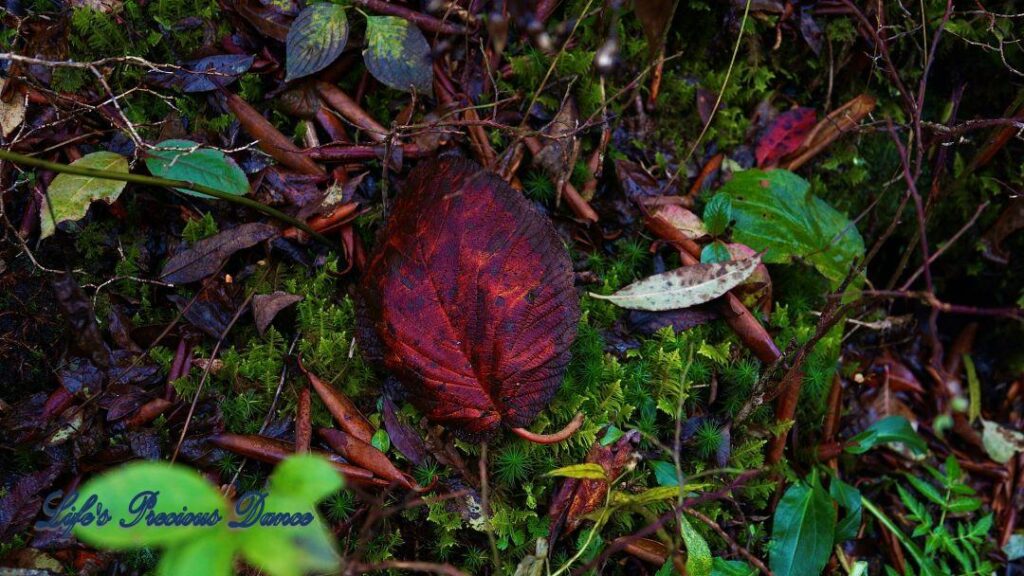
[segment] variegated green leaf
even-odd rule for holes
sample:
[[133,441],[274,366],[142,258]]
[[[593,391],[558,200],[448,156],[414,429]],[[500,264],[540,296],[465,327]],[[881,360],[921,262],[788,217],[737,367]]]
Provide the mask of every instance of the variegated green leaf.
[[366,67],[376,79],[389,87],[405,91],[415,90],[420,93],[430,94],[432,90],[433,69],[430,59],[430,46],[421,31],[414,25],[404,19],[391,16],[369,16],[367,20],[367,37],[368,47],[363,53]]
[[308,6],[299,13],[289,29],[286,39],[286,81],[310,75],[327,67],[341,54],[347,43],[349,27],[345,9],[341,6],[327,2],[318,2]]

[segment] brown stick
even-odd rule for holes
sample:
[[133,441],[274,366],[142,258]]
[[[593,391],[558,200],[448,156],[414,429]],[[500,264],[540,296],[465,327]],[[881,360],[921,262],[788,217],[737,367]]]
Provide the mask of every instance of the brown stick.
[[384,0],[353,0],[354,4],[378,13],[399,17],[414,23],[422,30],[441,34],[463,35],[468,33],[467,29],[463,26],[447,22]]
[[304,453],[310,451],[311,440],[312,436],[311,417],[311,394],[308,387],[303,387],[299,392],[296,411],[295,436],[295,449],[296,453]]
[[298,366],[341,428],[353,436],[368,444],[371,442],[375,429],[361,413],[352,401],[345,394],[323,381],[304,367],[300,358]]
[[334,109],[358,128],[364,131],[373,141],[383,142],[387,139],[388,131],[360,107],[357,102],[340,89],[332,84],[321,82],[316,83],[317,93]]
[[[579,193],[571,183],[565,182],[562,192],[562,196],[573,213],[579,218],[589,223],[596,223],[599,219],[598,215],[589,204]],[[534,157],[542,150],[543,146],[538,138],[534,136],[527,136],[522,139]]]
[[320,428],[317,433],[330,447],[351,462],[370,471],[376,476],[392,482],[396,482],[406,488],[413,488],[413,482],[392,463],[385,454],[371,444],[363,442],[351,435],[339,430],[327,428]]
[[324,170],[310,158],[304,155],[300,149],[288,138],[279,131],[257,111],[236,95],[225,92],[227,106],[236,117],[244,130],[251,136],[257,139],[259,148],[278,161],[295,170],[304,174],[320,176],[325,174]]
[[[283,441],[262,436],[224,433],[208,439],[211,443],[218,447],[255,460],[272,464],[276,464],[294,454],[292,450],[293,446]],[[386,486],[387,482],[373,478],[373,474],[369,471],[340,461],[340,457],[323,452],[313,452],[328,459],[336,469],[345,476],[346,481],[364,485]]]
[[[383,145],[328,144],[315,148],[307,149],[306,153],[310,157],[317,160],[327,162],[359,162],[386,158],[388,151],[387,147]],[[418,158],[428,155],[415,144],[406,144],[395,147],[401,149],[402,156],[408,158]]]

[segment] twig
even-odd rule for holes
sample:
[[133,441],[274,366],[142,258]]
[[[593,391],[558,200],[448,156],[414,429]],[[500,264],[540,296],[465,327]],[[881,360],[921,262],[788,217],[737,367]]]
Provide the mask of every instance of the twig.
[[744,33],[744,29],[749,16],[752,0],[746,0],[743,14],[740,24],[740,29],[731,55],[730,62],[714,105],[706,123],[686,154],[681,160],[676,171],[669,179],[663,188],[663,192],[669,189],[686,169],[686,165],[702,141],[714,119],[723,99],[725,90],[729,83],[735,64]]
[[684,509],[686,514],[690,515],[702,522],[718,534],[724,540],[729,544],[731,548],[742,556],[766,576],[773,576],[772,572],[762,561],[741,545],[731,536],[716,522],[707,516],[700,512],[691,508]]
[[204,385],[208,378],[215,359],[227,335],[241,316],[247,309],[249,304],[252,299],[251,293],[240,306],[225,328],[211,352],[209,359],[204,369],[202,376],[195,392],[180,435],[171,458],[169,462],[174,463],[184,440]]
[[449,576],[468,576],[450,564],[443,564],[415,561],[390,560],[371,564],[359,564],[354,566],[355,570],[361,573],[388,570],[405,570],[415,572],[422,572],[438,574]]
[[14,163],[55,172],[167,188],[182,188],[198,192],[245,207],[250,208],[300,229],[335,251],[340,251],[336,244],[314,230],[305,223],[282,212],[251,199],[231,194],[200,184],[188,181],[168,179],[160,177],[101,170],[52,162],[12,152],[8,150],[0,150],[0,160],[7,160]]
[[480,453],[478,462],[481,490],[481,510],[485,523],[485,527],[492,556],[492,562],[496,573],[501,573],[501,559],[499,554],[492,524],[492,517],[489,502],[488,443],[483,441],[480,445]]

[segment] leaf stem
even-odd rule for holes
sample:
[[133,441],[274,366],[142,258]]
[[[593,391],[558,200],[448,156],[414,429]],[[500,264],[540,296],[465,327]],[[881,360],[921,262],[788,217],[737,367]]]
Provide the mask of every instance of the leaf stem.
[[252,209],[297,228],[308,234],[313,238],[335,251],[340,251],[334,243],[302,221],[247,197],[234,195],[198,183],[137,174],[125,173],[88,168],[53,162],[5,150],[0,149],[0,160],[6,160],[16,164],[61,173],[168,188],[182,188],[198,192],[248,208]]

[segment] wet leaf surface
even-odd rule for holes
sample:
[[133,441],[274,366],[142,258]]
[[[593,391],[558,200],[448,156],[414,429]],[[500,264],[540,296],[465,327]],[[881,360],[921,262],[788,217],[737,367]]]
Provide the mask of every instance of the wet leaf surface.
[[430,60],[430,47],[422,32],[414,25],[401,18],[389,16],[369,16],[367,20],[367,36],[368,46],[363,54],[367,68],[374,77],[387,86],[400,90],[407,91],[414,89],[419,93],[431,94],[433,89],[433,71]]
[[527,201],[496,176],[470,162],[450,156],[434,162],[422,162],[411,174],[388,222],[389,238],[374,256],[362,286],[361,342],[370,341],[367,350],[379,349],[384,365],[399,378],[415,403],[433,422],[444,424],[465,437],[487,436],[503,426],[526,427],[559,388],[579,316],[570,262],[549,221],[531,209]]
[[718,193],[731,196],[732,214],[736,224],[734,239],[756,250],[766,251],[763,258],[766,263],[786,263],[799,258],[808,262],[836,286],[849,273],[852,262],[864,253],[864,242],[856,227],[843,215],[809,192],[809,184],[801,178],[785,170],[747,170],[737,174]]
[[172,256],[164,266],[159,276],[162,281],[175,284],[194,282],[210,276],[219,270],[231,255],[239,251],[253,246],[274,236],[278,231],[276,227],[265,223],[252,222],[235,227],[199,241],[194,245]]
[[340,5],[328,2],[316,2],[303,9],[295,19],[289,29],[286,41],[286,66],[287,72],[286,81],[310,75],[327,67],[342,53],[348,40],[349,26],[345,8]]
[[[165,140],[155,145],[154,149],[150,150],[146,159],[146,166],[155,176],[199,184],[234,195],[246,195],[249,190],[249,183],[245,174],[232,159],[219,150],[201,147],[198,143],[188,140]],[[180,192],[201,198],[212,199],[209,195],[183,188],[176,188]]]
[[179,67],[153,71],[147,73],[147,81],[165,88],[176,88],[187,93],[191,93],[212,91],[230,84],[251,68],[255,57],[249,55],[225,54],[210,56],[186,62]]
[[775,166],[784,157],[798,149],[816,125],[816,111],[811,108],[794,108],[778,115],[772,123],[768,126],[758,142],[755,152],[758,167],[765,168]]

